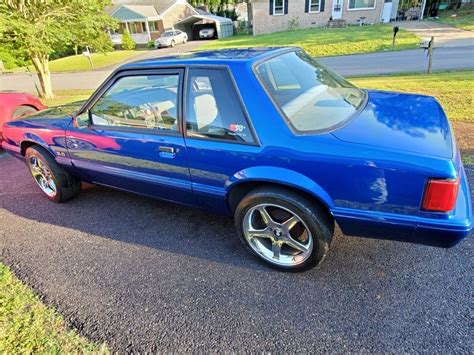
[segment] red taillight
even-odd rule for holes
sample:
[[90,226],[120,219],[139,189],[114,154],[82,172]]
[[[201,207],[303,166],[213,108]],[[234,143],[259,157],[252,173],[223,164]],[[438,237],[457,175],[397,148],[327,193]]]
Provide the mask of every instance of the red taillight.
[[429,180],[426,186],[423,201],[422,208],[429,211],[448,212],[454,208],[457,198],[459,186],[459,178],[449,180],[433,179]]

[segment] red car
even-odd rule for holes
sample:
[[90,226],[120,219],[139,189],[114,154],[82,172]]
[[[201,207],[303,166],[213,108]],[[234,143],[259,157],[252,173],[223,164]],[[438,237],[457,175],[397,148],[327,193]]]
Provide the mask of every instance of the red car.
[[43,110],[47,108],[38,98],[32,95],[24,93],[0,93],[0,142],[2,139],[2,127],[5,122],[31,114],[38,111]]

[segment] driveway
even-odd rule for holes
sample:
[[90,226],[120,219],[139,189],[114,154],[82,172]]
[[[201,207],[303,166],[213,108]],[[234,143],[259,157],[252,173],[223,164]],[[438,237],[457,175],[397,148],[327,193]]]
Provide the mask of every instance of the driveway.
[[405,30],[413,33],[421,38],[428,38],[435,37],[435,47],[449,47],[472,46],[474,45],[474,32],[457,28],[450,25],[434,21],[405,21],[401,22],[397,22],[393,23],[394,26],[398,26]]
[[[472,237],[450,250],[387,241],[335,236],[329,255],[319,268],[300,274],[278,273],[260,264],[244,250],[237,238],[231,220],[191,209],[103,188],[89,187],[77,198],[66,204],[53,204],[40,196],[22,163],[3,154],[0,158],[0,222],[1,260],[13,268],[15,273],[61,313],[69,324],[91,339],[100,342],[106,341],[113,351],[215,352],[232,351],[267,352],[383,352],[470,353],[474,348],[472,321],[473,269],[474,265]],[[474,168],[469,173],[471,187],[474,180]]]

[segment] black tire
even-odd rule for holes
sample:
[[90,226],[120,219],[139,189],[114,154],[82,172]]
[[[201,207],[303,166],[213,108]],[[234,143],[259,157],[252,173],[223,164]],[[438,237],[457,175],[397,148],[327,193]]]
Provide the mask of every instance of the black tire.
[[[318,204],[314,203],[298,193],[282,188],[274,187],[267,187],[263,186],[253,190],[242,199],[236,208],[234,216],[236,226],[240,239],[248,250],[267,265],[282,271],[289,271],[294,272],[307,270],[321,263],[327,254],[332,238],[334,230],[334,221]],[[254,250],[245,236],[244,229],[244,219],[250,210],[262,205],[276,205],[280,206],[294,214],[303,222],[301,226],[308,229],[312,238],[312,249],[307,254],[307,259],[296,265],[279,265],[265,258]]]
[[[50,200],[57,203],[65,202],[73,198],[79,193],[81,186],[81,182],[76,178],[67,172],[60,166],[57,163],[48,151],[40,146],[35,145],[27,149],[25,153],[25,159],[28,167],[33,176],[33,178],[37,183],[38,187],[43,194],[45,196]],[[32,159],[37,159],[48,168],[51,174],[51,178],[55,185],[57,191],[53,194],[47,194],[40,186],[33,174],[33,170],[31,164]]]
[[175,42],[173,39],[171,42],[171,47],[175,47]]
[[12,119],[18,119],[28,115],[35,113],[39,111],[35,108],[30,106],[20,106],[16,108],[12,115]]

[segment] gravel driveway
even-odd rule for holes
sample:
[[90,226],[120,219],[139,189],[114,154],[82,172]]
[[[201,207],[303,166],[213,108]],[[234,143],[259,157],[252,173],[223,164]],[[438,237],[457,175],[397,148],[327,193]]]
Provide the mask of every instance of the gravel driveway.
[[[0,154],[0,221],[1,261],[12,267],[16,274],[42,296],[47,304],[55,306],[70,324],[92,340],[108,343],[113,351],[199,351],[348,352],[423,352],[432,353],[473,352],[473,253],[472,236],[456,247],[448,250],[387,241],[335,236],[329,256],[319,268],[300,274],[278,273],[260,264],[244,250],[237,238],[231,220],[195,210],[99,187],[89,187],[77,198],[67,204],[55,205],[40,196],[23,163]],[[468,173],[473,187],[474,170],[471,166]]]

